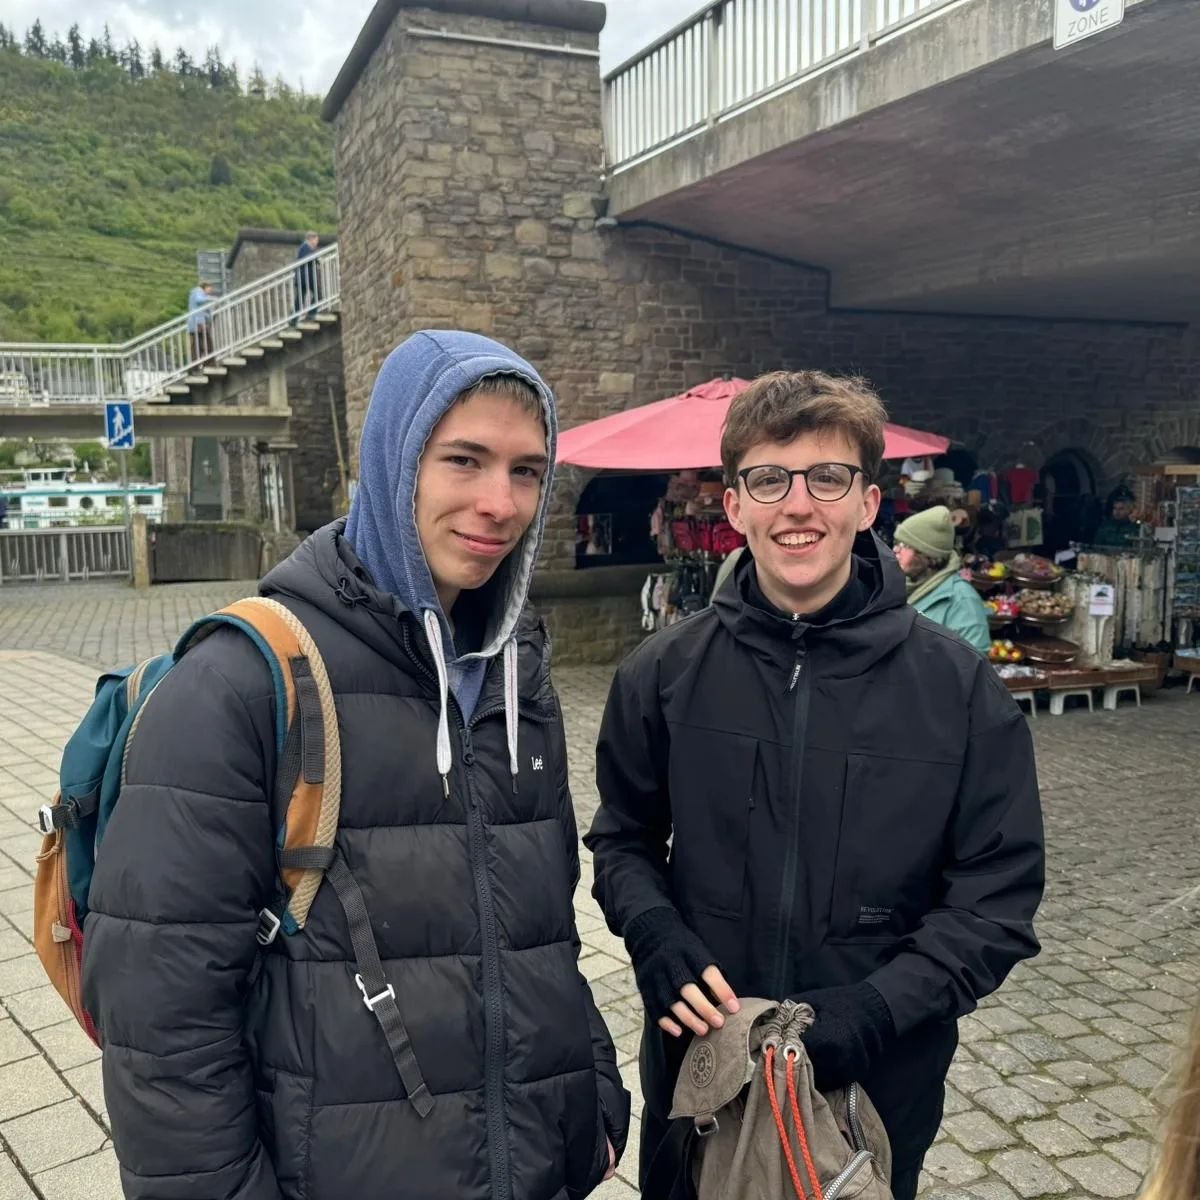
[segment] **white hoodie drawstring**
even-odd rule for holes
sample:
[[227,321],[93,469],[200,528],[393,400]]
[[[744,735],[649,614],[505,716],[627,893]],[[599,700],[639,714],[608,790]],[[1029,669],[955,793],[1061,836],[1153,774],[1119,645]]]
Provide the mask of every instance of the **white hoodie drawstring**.
[[[436,744],[437,769],[442,779],[444,795],[449,798],[449,775],[452,765],[452,757],[449,726],[449,682],[440,622],[435,611],[425,610],[424,624],[437,675],[439,696],[439,714]],[[513,792],[518,792],[519,759],[518,754],[518,649],[516,639],[512,637],[503,647],[505,727]]]
[[448,714],[449,692],[448,676],[439,618],[433,610],[425,610],[424,624],[437,674],[439,695],[439,715],[436,744],[437,769],[442,779],[444,795],[449,798],[449,777],[452,761]]
[[519,769],[518,750],[518,677],[517,673],[518,653],[517,643],[515,637],[505,643],[503,652],[504,664],[504,694],[506,733],[513,793],[517,794]]

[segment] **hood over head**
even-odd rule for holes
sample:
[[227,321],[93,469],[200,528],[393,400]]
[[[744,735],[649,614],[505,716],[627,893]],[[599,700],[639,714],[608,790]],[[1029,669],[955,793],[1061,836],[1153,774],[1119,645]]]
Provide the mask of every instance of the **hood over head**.
[[[518,772],[518,694],[516,630],[527,598],[546,518],[553,477],[557,427],[553,394],[533,366],[510,349],[482,335],[458,331],[422,331],[411,336],[387,357],[376,380],[361,439],[359,481],[344,536],[378,588],[394,596],[423,626],[437,675],[440,708],[436,747],[438,768],[447,796],[452,759],[448,714],[452,695],[465,721],[472,719],[483,685],[487,661],[503,652],[505,712],[510,770],[515,791]],[[520,541],[484,587],[463,594],[485,608],[475,614],[483,630],[478,649],[470,647],[460,655],[455,648],[454,632],[438,596],[416,525],[415,507],[420,460],[431,433],[460,395],[488,377],[518,375],[540,395],[546,431],[547,465],[534,518]]]
[[490,599],[481,649],[462,658],[491,658],[512,638],[527,597],[544,528],[552,484],[557,428],[554,395],[534,367],[507,347],[482,335],[456,331],[422,331],[411,336],[387,357],[376,380],[361,439],[359,481],[344,534],[377,586],[396,596],[422,622],[429,611],[435,614],[443,639],[454,646],[448,615],[443,612],[419,537],[415,517],[416,486],[421,456],[433,429],[462,393],[492,375],[514,374],[526,381],[542,397],[548,464],[535,517],[525,535],[481,591]]

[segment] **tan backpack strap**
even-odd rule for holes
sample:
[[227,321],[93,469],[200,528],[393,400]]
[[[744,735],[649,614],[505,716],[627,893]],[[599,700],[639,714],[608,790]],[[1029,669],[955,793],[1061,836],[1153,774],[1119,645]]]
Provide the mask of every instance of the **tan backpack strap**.
[[[286,807],[284,840],[280,849],[286,851],[315,847],[332,848],[336,835],[340,810],[342,775],[341,752],[336,709],[327,671],[317,646],[302,622],[287,607],[269,598],[255,597],[238,601],[221,612],[246,622],[265,640],[283,670],[287,709],[287,735],[281,763],[277,764],[278,798]],[[287,914],[299,929],[303,927],[324,874],[322,869],[285,867],[281,873],[289,894]],[[290,795],[279,794],[286,788]]]

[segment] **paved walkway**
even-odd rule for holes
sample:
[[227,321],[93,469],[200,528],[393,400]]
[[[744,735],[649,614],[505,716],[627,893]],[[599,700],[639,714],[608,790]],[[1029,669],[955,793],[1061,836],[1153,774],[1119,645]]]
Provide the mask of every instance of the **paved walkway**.
[[[1048,896],[1039,925],[1045,951],[960,1026],[963,1043],[952,1071],[945,1127],[927,1162],[926,1193],[946,1200],[1054,1196],[1121,1197],[1133,1195],[1147,1163],[1156,1122],[1154,1096],[1200,990],[1200,940],[1194,916],[1200,877],[1200,818],[1195,771],[1200,696],[1171,691],[1148,698],[1144,709],[1038,719],[1034,724],[1050,846]],[[115,1200],[121,1195],[107,1127],[97,1054],[43,978],[29,942],[32,864],[39,841],[30,824],[37,806],[52,793],[60,748],[90,698],[97,666],[135,660],[166,648],[196,615],[246,593],[239,585],[185,585],[136,596],[121,587],[4,589],[0,607],[0,1200]],[[629,1085],[635,1086],[640,1007],[622,945],[605,930],[588,895],[590,866],[585,853],[578,907],[585,970],[614,1034]],[[610,672],[601,668],[562,669],[556,677],[567,720],[579,821],[585,828],[596,805],[590,755]],[[596,1194],[601,1200],[626,1200],[637,1195],[626,1170]]]

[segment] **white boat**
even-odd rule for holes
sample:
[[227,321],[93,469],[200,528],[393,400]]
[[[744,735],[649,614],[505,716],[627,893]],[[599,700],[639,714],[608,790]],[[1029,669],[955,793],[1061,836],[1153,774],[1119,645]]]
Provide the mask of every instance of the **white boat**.
[[0,472],[0,495],[6,506],[4,526],[9,529],[36,529],[125,524],[128,513],[142,513],[152,522],[160,522],[163,516],[165,483],[121,483],[81,478],[82,473],[63,466]]

